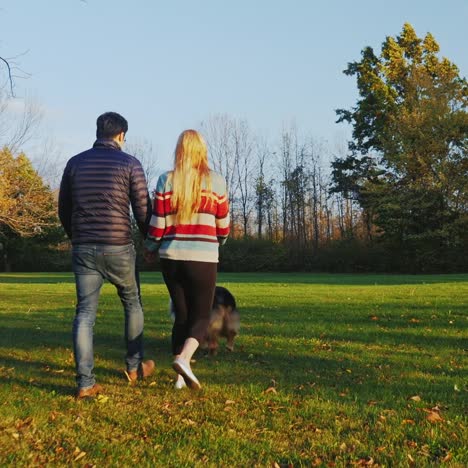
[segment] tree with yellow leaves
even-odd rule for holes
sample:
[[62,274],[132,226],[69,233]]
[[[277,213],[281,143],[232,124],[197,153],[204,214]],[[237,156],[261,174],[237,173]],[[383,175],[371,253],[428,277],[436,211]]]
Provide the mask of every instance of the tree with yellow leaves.
[[26,155],[22,153],[15,157],[9,149],[5,148],[0,151],[0,239],[5,266],[12,260],[8,257],[9,247],[12,241],[20,237],[32,237],[41,235],[48,229],[57,225],[56,210],[52,193],[50,189],[34,169]]
[[354,108],[337,110],[338,122],[349,122],[353,129],[353,137],[349,145],[350,155],[333,163],[334,191],[345,193],[358,201],[370,219],[380,230],[382,236],[401,252],[407,251],[408,262],[421,263],[419,270],[429,263],[435,267],[449,250],[458,262],[456,251],[467,251],[468,211],[468,157],[467,153],[468,129],[468,87],[466,79],[460,75],[458,68],[447,58],[439,56],[439,46],[430,32],[423,38],[419,38],[410,24],[406,23],[398,37],[386,37],[378,56],[370,46],[363,49],[361,61],[351,62],[343,73],[356,77],[359,97]]

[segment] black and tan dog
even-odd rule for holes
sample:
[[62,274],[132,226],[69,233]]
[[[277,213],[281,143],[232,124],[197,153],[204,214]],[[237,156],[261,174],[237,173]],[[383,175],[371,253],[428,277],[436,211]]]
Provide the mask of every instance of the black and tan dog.
[[[219,337],[227,338],[226,347],[229,351],[234,351],[234,338],[238,335],[240,327],[240,315],[237,309],[235,299],[228,289],[216,285],[210,321],[207,332],[205,341],[199,345],[203,349],[207,349],[211,355],[216,355],[219,347]],[[170,303],[170,310],[173,321],[175,316],[172,301]]]

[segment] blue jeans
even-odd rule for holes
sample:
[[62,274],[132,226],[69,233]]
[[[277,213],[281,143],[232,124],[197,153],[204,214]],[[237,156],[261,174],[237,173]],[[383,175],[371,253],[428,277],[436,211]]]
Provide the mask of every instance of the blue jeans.
[[127,371],[137,370],[143,358],[143,312],[140,299],[138,282],[135,267],[136,254],[133,245],[118,246],[93,244],[81,244],[73,246],[72,257],[73,271],[75,275],[77,298],[76,314],[73,324],[73,340],[76,371],[76,379],[78,388],[89,388],[95,384],[93,342],[93,330],[97,312],[99,295],[104,279],[115,285],[124,308],[125,316],[125,338],[127,347],[126,362]]

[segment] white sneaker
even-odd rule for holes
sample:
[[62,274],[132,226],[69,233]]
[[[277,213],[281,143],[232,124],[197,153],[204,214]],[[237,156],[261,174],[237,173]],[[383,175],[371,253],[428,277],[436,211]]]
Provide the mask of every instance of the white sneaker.
[[193,373],[189,366],[180,358],[176,358],[174,361],[172,366],[175,371],[182,376],[186,384],[190,389],[197,390],[201,388],[201,384]]
[[179,374],[174,386],[175,389],[178,390],[185,388],[187,386],[182,376]]

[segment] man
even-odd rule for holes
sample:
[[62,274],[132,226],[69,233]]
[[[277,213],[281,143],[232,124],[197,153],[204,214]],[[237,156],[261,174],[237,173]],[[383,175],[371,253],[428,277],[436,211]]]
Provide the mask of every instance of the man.
[[131,236],[130,204],[141,234],[145,236],[151,210],[151,205],[144,173],[140,162],[134,157],[122,151],[128,126],[127,120],[115,112],[107,112],[97,118],[97,139],[92,148],[71,158],[64,171],[59,194],[59,215],[62,225],[72,243],[72,261],[76,284],[77,298],[76,314],[73,324],[73,342],[77,377],[77,398],[94,397],[103,390],[94,377],[93,332],[101,286],[105,278],[116,286],[125,314],[125,336],[127,348],[126,361],[126,374],[129,382],[152,375],[155,365],[151,360],[143,362],[143,315],[135,269],[135,251]]

